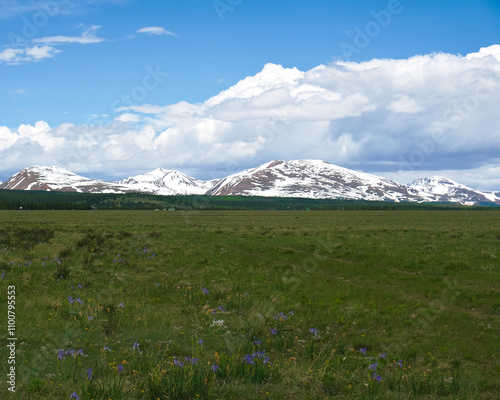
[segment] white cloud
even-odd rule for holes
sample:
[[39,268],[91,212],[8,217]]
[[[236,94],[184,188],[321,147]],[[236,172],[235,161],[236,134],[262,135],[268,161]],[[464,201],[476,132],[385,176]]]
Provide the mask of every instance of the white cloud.
[[120,115],[116,118],[117,121],[126,122],[124,123],[135,122],[139,122],[140,119],[138,115],[129,113],[125,113]]
[[8,48],[0,52],[0,62],[9,63],[14,63],[19,62],[19,61],[22,57],[24,55],[24,51],[20,49],[16,49]]
[[136,31],[136,33],[143,33],[151,35],[155,35],[159,36],[163,35],[172,36],[178,36],[178,35],[172,32],[165,29],[166,28],[153,26],[151,27],[144,27]]
[[55,36],[39,38],[31,40],[35,43],[39,43],[53,46],[56,45],[77,43],[80,44],[84,44],[99,43],[104,41],[107,39],[100,38],[95,35],[96,31],[102,26],[93,25],[95,26],[85,27],[83,33],[79,36]]
[[13,133],[6,127],[0,127],[0,151],[7,149],[13,145],[18,139],[19,138],[17,134]]
[[343,62],[317,66],[307,72],[268,63],[257,75],[248,77],[204,102],[193,104],[185,102],[169,105],[142,105],[118,108],[116,120],[108,125],[78,126],[67,124],[52,128],[42,122],[32,127],[22,125],[17,132],[0,129],[0,159],[20,167],[33,163],[29,157],[35,157],[38,163],[62,165],[77,172],[94,171],[128,171],[129,176],[158,167],[175,168],[203,179],[213,178],[274,159],[318,158],[347,167],[379,174],[404,183],[421,176],[439,174],[471,186],[500,190],[500,115],[497,110],[500,103],[500,46],[491,46],[471,55],[431,54],[401,60],[379,59],[361,63]]
[[50,46],[35,46],[33,47],[24,49],[27,56],[32,58],[35,61],[39,61],[45,58],[49,58],[53,57],[54,53],[55,53],[59,52],[57,50]]
[[91,26],[85,27],[83,33],[79,36],[74,37],[70,36],[56,36],[33,39],[31,41],[34,45],[23,43],[17,48],[7,48],[0,52],[0,64],[3,63],[10,65],[17,65],[32,62],[37,62],[48,58],[52,58],[57,54],[63,52],[55,47],[66,44],[83,44],[100,43],[107,39],[100,38],[95,35],[100,26]]
[[423,111],[423,108],[413,99],[407,96],[403,96],[398,99],[391,102],[387,107],[391,111],[395,113],[410,113],[408,114],[417,113]]
[[482,58],[487,56],[491,56],[495,58],[498,61],[500,61],[500,45],[491,45],[493,46],[485,47],[481,48],[479,52],[475,53],[471,53],[466,56],[466,58],[471,60],[473,59]]
[[18,48],[14,49],[12,48],[8,48],[0,52],[0,63],[6,63],[4,64],[14,65],[21,64],[29,62],[37,62],[47,58],[53,58],[56,54],[61,52],[61,51],[51,46],[35,46],[31,47],[27,46],[27,47]]

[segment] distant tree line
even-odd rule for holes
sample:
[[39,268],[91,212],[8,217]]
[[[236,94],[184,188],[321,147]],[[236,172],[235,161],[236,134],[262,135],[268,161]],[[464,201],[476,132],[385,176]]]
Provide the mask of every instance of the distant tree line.
[[482,207],[463,206],[451,203],[431,203],[367,201],[363,200],[286,198],[274,197],[242,196],[204,196],[200,195],[180,196],[160,196],[141,193],[121,194],[96,194],[68,192],[23,191],[0,190],[0,210],[91,210],[95,209],[106,210],[153,210],[157,209],[206,210],[423,210],[464,210],[487,209],[493,204],[486,204]]

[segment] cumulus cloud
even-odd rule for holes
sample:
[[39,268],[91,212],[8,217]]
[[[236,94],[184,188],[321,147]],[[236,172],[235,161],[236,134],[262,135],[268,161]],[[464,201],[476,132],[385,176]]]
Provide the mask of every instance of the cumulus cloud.
[[[119,108],[115,120],[107,125],[79,126],[67,124],[52,128],[41,122],[32,127],[24,125],[14,132],[1,128],[0,133],[0,160],[26,148],[28,142],[36,145],[45,164],[58,164],[78,172],[93,171],[114,171],[122,177],[158,167],[176,168],[201,179],[211,179],[274,159],[318,158],[346,167],[379,174],[403,182],[427,175],[439,174],[472,186],[500,190],[494,177],[500,169],[500,116],[497,109],[500,102],[500,46],[491,46],[465,56],[440,53],[417,56],[402,60],[378,59],[360,63],[342,62],[318,66],[306,72],[269,63],[258,73],[243,80],[201,103],[181,102],[169,105],[146,104]],[[20,167],[33,163],[26,158]]]
[[178,36],[178,35],[172,32],[165,29],[166,28],[153,26],[151,27],[144,27],[136,31],[136,33],[144,33],[150,35],[155,35],[160,36],[164,35],[171,36]]
[[37,62],[47,58],[51,58],[55,56],[55,54],[60,53],[61,51],[51,46],[34,46],[30,47],[28,46],[26,47],[18,48],[16,49],[12,48],[8,48],[0,52],[0,63],[4,63],[10,65],[15,65],[30,62]]
[[18,134],[13,133],[6,127],[0,127],[0,151],[10,148],[19,138]]
[[403,96],[398,99],[393,101],[389,104],[387,108],[394,113],[417,113],[423,111],[423,108],[413,99],[407,96]]
[[129,113],[124,113],[115,118],[117,119],[115,120],[127,123],[132,122],[139,122],[140,118],[138,115]]

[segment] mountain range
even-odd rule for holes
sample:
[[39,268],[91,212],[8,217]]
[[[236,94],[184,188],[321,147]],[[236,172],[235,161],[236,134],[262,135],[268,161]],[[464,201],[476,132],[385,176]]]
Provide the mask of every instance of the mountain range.
[[381,177],[340,167],[321,160],[296,160],[288,161],[274,160],[259,166],[223,178],[206,181],[199,180],[188,176],[178,171],[159,168],[147,173],[112,182],[92,179],[80,176],[60,167],[33,166],[23,169],[1,184],[0,189],[80,192],[89,193],[144,193],[162,195],[203,195],[222,196],[233,195],[279,197],[295,197],[325,199],[330,198],[403,202],[448,202],[466,205],[500,205],[500,192],[490,192],[480,191],[439,176],[430,177],[403,184]]

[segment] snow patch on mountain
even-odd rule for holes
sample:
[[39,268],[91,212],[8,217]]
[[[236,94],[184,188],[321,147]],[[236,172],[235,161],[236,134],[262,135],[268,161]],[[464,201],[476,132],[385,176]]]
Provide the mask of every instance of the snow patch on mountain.
[[220,180],[207,194],[214,195],[237,195],[283,197],[328,198],[356,199],[398,201],[419,200],[413,192],[409,192],[405,186],[381,177],[336,166],[322,160],[299,160],[287,161],[276,160],[264,164],[258,167],[237,173]]
[[183,173],[175,170],[167,170],[162,168],[158,168],[150,172],[120,180],[115,183],[125,185],[139,192],[145,192],[160,195],[191,195],[196,194],[200,195],[204,194],[210,189],[212,185],[211,181],[203,181],[190,177]]
[[60,191],[88,193],[124,193],[132,191],[129,188],[122,186],[99,180],[95,180],[81,176],[63,168],[56,166],[32,166],[22,170],[0,185],[0,189],[23,190]]
[[485,203],[494,203],[500,205],[500,196],[499,196],[493,192],[482,192],[456,182],[441,176],[434,176],[426,178],[418,179],[408,184],[408,187],[417,191],[424,197],[426,201],[436,201],[458,203],[466,205],[471,205]]
[[448,202],[469,205],[500,205],[500,192],[482,192],[440,176],[435,176],[416,180],[406,185],[381,177],[340,167],[321,160],[294,160],[290,161],[274,160],[258,166],[220,179],[203,181],[190,177],[178,171],[159,168],[147,173],[112,182],[87,178],[60,167],[33,166],[22,170],[0,185],[0,189],[58,191],[93,193],[125,193],[136,192],[163,195],[233,195],[279,197],[294,197],[324,199],[329,198],[402,202]]

